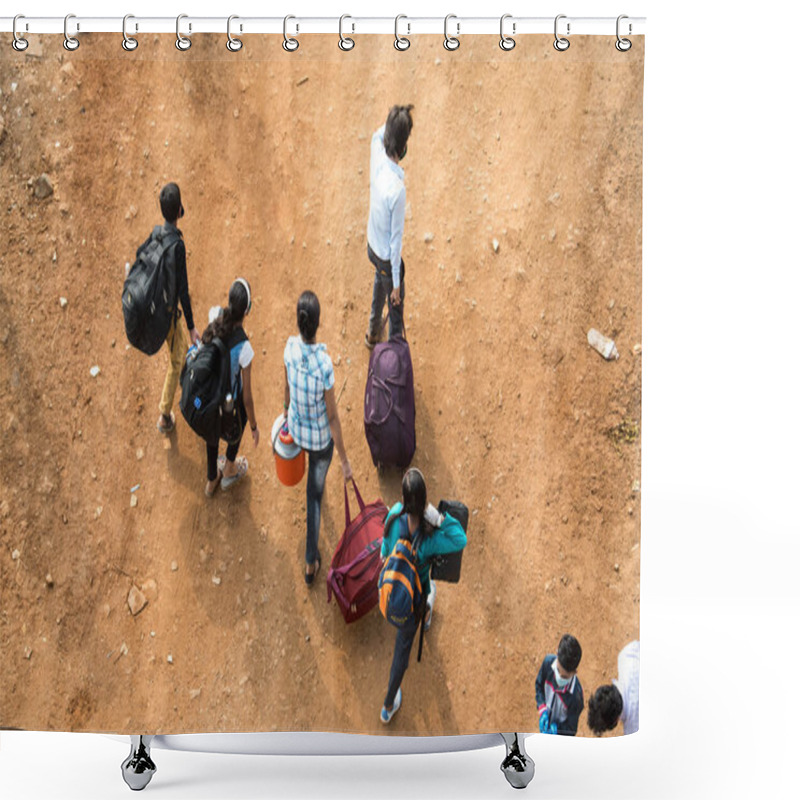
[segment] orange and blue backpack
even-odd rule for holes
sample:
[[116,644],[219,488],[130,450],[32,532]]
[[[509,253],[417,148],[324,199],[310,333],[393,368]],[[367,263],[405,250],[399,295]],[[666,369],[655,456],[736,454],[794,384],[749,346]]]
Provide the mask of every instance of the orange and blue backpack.
[[[378,583],[379,595],[379,604],[381,612],[388,621],[397,627],[402,627],[412,618],[420,620],[425,600],[417,567],[416,557],[419,540],[419,533],[411,539],[408,530],[407,519],[401,519],[400,524],[405,526],[405,531],[398,539],[380,574]],[[387,529],[392,520],[387,518]]]

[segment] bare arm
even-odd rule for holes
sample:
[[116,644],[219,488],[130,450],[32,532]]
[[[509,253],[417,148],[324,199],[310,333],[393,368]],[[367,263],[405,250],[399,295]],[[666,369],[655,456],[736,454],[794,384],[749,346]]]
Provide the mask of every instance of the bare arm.
[[334,444],[339,455],[344,476],[346,481],[352,479],[353,475],[346,453],[341,428],[336,401],[334,388],[325,391],[324,395],[329,423]]
[[252,389],[251,373],[252,363],[246,367],[242,368],[243,399],[255,447],[258,446],[260,435],[256,418]]

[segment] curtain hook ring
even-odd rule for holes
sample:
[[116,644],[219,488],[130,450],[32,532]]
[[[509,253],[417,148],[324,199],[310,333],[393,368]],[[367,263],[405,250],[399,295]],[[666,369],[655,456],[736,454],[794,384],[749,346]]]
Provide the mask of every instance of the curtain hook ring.
[[[338,45],[341,50],[345,51],[349,51],[353,49],[355,45],[354,40],[350,37],[344,37],[343,32],[343,23],[345,19],[353,19],[349,14],[343,14],[339,20],[339,41]],[[353,26],[352,25],[354,31],[354,24]]]
[[[448,31],[448,23],[450,19],[457,19],[456,14],[447,14],[444,20],[444,38],[443,47],[449,51],[455,51],[460,45],[460,40],[456,37],[449,36]],[[456,33],[458,34],[460,27],[460,23],[457,22]]]
[[134,37],[129,36],[127,32],[127,23],[129,19],[135,19],[134,15],[130,14],[126,14],[123,18],[122,25],[122,35],[123,33],[122,48],[127,51],[130,52],[134,50],[138,47],[138,40]]
[[232,15],[228,17],[227,26],[227,38],[226,47],[231,52],[237,52],[241,50],[244,44],[242,40],[232,35],[231,30],[231,24],[233,20],[239,19],[238,15]]
[[[621,15],[617,18],[616,25],[616,41],[615,46],[618,51],[622,52],[626,52],[631,49],[632,43],[630,39],[620,37],[620,22],[624,19],[629,19],[628,15]],[[629,24],[629,34],[631,27]]]
[[[78,39],[69,35],[68,30],[69,20],[77,18],[75,14],[66,14],[64,21],[64,40],[63,45],[65,49],[71,52],[77,50],[80,44]],[[79,29],[79,24],[76,28],[76,33]]]
[[13,17],[12,31],[13,35],[12,46],[17,52],[23,52],[28,48],[29,44],[28,40],[21,36],[17,29],[18,20],[27,18],[24,15],[18,14]]
[[[499,45],[502,50],[507,51],[514,49],[516,43],[514,39],[504,34],[504,23],[506,19],[512,18],[512,14],[505,14],[501,16],[500,23],[500,40]],[[512,32],[515,32],[515,23],[512,23]]]
[[284,40],[282,44],[283,48],[288,52],[293,52],[299,49],[300,44],[298,40],[295,38],[288,36],[287,29],[287,21],[297,19],[292,15],[288,15],[284,17],[283,30],[283,34]]
[[[555,49],[560,52],[566,51],[569,48],[570,44],[568,38],[560,37],[558,31],[558,24],[560,19],[566,19],[568,15],[560,14],[555,17],[554,30],[555,39],[554,44]],[[570,24],[568,21],[567,26],[567,37],[570,32]]]
[[[189,18],[187,14],[179,14],[176,19],[176,48],[182,52],[188,50],[191,46],[191,39],[182,35],[180,28],[181,20]],[[189,30],[191,33],[191,23],[189,26]]]
[[[399,51],[403,51],[408,50],[411,45],[410,39],[399,36],[398,28],[400,19],[407,19],[406,15],[402,14],[395,17],[395,38],[394,47]],[[408,25],[409,31],[410,33],[410,25]]]

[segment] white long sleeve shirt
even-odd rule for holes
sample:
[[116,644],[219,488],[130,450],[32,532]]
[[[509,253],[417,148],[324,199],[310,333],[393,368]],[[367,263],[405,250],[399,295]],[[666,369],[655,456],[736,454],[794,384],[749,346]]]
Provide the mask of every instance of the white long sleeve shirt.
[[383,141],[385,125],[373,134],[371,142],[370,173],[370,209],[367,232],[367,241],[372,250],[378,258],[391,263],[393,288],[400,288],[402,241],[404,226],[406,193],[404,182],[404,170],[387,156]]
[[620,718],[623,724],[624,734],[637,732],[639,728],[639,683],[640,661],[640,642],[636,640],[626,645],[618,655],[618,679],[612,681],[619,691],[623,700],[623,708]]

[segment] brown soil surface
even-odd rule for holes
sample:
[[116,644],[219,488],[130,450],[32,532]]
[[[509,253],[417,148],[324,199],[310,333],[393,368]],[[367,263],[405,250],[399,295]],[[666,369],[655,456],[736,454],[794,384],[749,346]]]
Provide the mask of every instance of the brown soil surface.
[[[248,41],[242,54],[229,54],[219,36],[195,36],[191,51],[179,55],[170,36],[143,37],[137,53],[123,53],[117,35],[84,36],[78,53],[65,54],[58,36],[35,42],[28,56],[2,47],[0,144],[3,246],[0,259],[0,727],[130,732],[297,730],[443,734],[536,729],[534,675],[565,631],[578,636],[584,653],[579,672],[586,694],[615,675],[618,649],[638,635],[640,479],[642,114],[643,45],[620,55],[609,38],[574,38],[569,52],[556,54],[549,37],[530,37],[511,53],[500,53],[495,37],[470,37],[456,53],[445,53],[439,37],[417,37],[409,53],[396,53],[387,37],[359,37],[354,52],[340,53],[333,37],[306,36],[298,53],[285,54],[275,36]],[[365,250],[370,137],[395,101],[416,104],[405,169],[409,204],[404,242],[407,277],[406,322],[416,375],[417,455],[432,497],[460,498],[473,510],[461,584],[440,586],[435,619],[421,665],[413,661],[404,680],[404,705],[388,732],[377,722],[393,648],[393,630],[377,611],[350,627],[327,601],[323,579],[310,592],[302,580],[306,491],[279,486],[266,436],[257,450],[245,439],[252,474],[235,492],[204,498],[205,446],[181,420],[169,441],[154,430],[167,355],[148,358],[127,346],[119,303],[125,263],[159,219],[156,194],[164,181],[177,180],[183,189],[190,286],[198,326],[238,274],[254,286],[254,308],[245,326],[255,346],[254,383],[259,423],[265,432],[282,407],[284,342],[295,330],[294,301],[306,287],[318,292],[323,310],[320,334],[334,359],[345,440],[364,499],[399,499],[400,473],[376,474],[364,439],[362,410],[368,355],[363,343],[373,281]],[[325,571],[344,524],[341,474],[335,457],[323,504],[321,541]],[[622,357],[608,364],[586,344],[590,326],[614,337]],[[149,604],[134,618],[126,604],[132,584],[143,588]],[[55,194],[40,201],[31,185],[44,172],[52,179]]]

